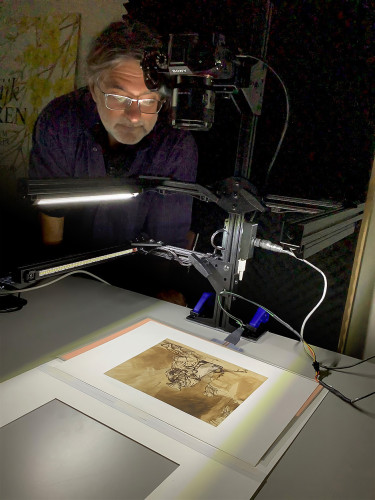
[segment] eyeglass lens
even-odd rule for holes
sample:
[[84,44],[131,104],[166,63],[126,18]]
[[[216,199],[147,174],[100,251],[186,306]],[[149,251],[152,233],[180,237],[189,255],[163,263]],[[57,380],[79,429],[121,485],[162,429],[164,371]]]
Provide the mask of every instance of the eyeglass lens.
[[159,112],[162,106],[163,102],[156,99],[151,98],[147,99],[140,99],[138,100],[129,98],[129,97],[110,94],[105,94],[106,101],[106,105],[109,109],[116,110],[124,110],[130,108],[133,102],[137,102],[140,112],[145,113],[154,114]]

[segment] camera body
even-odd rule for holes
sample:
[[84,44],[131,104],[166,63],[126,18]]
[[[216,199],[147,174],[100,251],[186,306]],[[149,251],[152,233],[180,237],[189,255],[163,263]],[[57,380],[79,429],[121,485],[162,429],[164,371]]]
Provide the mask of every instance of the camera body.
[[141,65],[144,72],[146,85],[151,89],[157,88],[171,97],[172,113],[172,125],[176,128],[205,131],[210,130],[214,121],[215,107],[215,93],[219,91],[229,93],[233,92],[239,79],[238,70],[241,66],[225,46],[225,36],[213,34],[210,39],[201,37],[196,33],[188,33],[186,34],[170,34],[168,40],[164,42],[161,51],[146,50]]

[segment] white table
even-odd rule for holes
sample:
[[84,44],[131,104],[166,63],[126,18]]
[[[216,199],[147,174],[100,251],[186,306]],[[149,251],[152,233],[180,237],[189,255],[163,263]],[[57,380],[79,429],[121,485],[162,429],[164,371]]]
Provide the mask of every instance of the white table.
[[[185,319],[189,311],[185,308],[104,284],[90,279],[75,277],[70,277],[53,285],[25,294],[28,303],[21,311],[0,315],[1,361],[1,375],[3,380],[14,377],[57,357],[58,355],[148,318],[154,319],[206,339],[225,339],[226,333],[204,327]],[[365,500],[375,498],[375,396],[370,397],[354,406],[345,403],[332,395],[328,394],[255,495],[256,499],[346,499]],[[303,353],[302,346],[296,341],[266,332],[256,344],[242,340],[239,344],[245,354],[313,378],[314,374],[310,359]],[[364,395],[374,390],[375,364],[365,363],[345,372],[332,372],[326,381],[350,397]],[[317,360],[328,364],[348,364],[356,360],[316,347]],[[5,462],[9,457],[2,456]]]

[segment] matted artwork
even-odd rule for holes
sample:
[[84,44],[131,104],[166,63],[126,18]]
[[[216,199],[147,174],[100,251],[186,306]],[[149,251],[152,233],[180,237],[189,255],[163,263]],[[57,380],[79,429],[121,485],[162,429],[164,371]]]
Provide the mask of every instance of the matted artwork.
[[169,339],[166,339],[140,354],[106,372],[107,375],[177,408],[216,427],[227,417],[265,381],[267,377],[238,366]]
[[281,368],[229,349],[217,344],[152,320],[146,320],[120,332],[110,334],[107,341],[102,340],[70,354],[48,365],[62,372],[62,379],[66,380],[66,374],[71,376],[70,383],[81,391],[86,389],[89,395],[97,394],[99,399],[148,426],[210,456],[214,456],[244,466],[256,466],[268,450],[295,419],[297,413],[318,387],[315,381]]

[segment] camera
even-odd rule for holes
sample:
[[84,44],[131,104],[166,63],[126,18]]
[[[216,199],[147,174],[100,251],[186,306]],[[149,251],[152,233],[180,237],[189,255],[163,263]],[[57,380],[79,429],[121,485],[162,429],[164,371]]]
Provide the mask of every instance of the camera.
[[141,64],[145,77],[146,86],[151,89],[158,89],[170,96],[172,108],[172,127],[183,129],[205,131],[210,130],[214,121],[215,107],[215,89],[221,81],[225,82],[233,78],[234,74],[232,61],[229,50],[225,46],[225,39],[223,35],[212,34],[209,38],[200,37],[198,33],[189,33],[185,34],[170,34],[168,41],[163,43],[163,47],[160,51],[146,50]]

